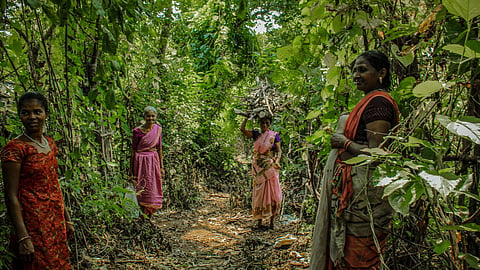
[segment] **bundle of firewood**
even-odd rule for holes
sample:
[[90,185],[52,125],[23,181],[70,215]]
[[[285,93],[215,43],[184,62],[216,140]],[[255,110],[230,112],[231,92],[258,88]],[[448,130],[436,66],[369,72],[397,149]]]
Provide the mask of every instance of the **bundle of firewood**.
[[269,84],[267,79],[261,81],[257,76],[256,80],[257,84],[257,88],[251,89],[250,95],[243,97],[239,97],[241,102],[242,109],[234,109],[235,113],[244,116],[251,118],[258,118],[273,117],[277,111],[280,111],[281,109],[283,98],[281,94],[273,87]]

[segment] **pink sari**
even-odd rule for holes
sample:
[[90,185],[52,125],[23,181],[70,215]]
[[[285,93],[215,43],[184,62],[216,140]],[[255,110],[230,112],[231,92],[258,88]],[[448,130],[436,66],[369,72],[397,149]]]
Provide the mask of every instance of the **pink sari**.
[[156,148],[159,143],[161,144],[161,127],[155,124],[152,130],[140,139],[137,149],[134,149],[135,153],[133,170],[137,180],[136,190],[138,202],[142,207],[150,208],[149,212],[154,212],[162,207],[162,203],[163,197],[161,173],[159,156]]
[[279,213],[281,207],[282,193],[279,181],[279,169],[274,168],[271,149],[275,141],[276,134],[274,131],[268,130],[260,135],[256,140],[254,144],[254,154],[252,168],[252,173],[255,178],[253,185],[252,203],[253,213],[253,219],[261,219],[271,217]]

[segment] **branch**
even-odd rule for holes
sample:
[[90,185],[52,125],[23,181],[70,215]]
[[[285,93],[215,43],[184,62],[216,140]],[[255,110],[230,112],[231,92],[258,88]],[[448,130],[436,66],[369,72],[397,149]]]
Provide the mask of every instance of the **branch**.
[[458,155],[449,155],[451,156],[446,156],[442,159],[445,161],[460,161],[468,163],[480,163],[480,156],[476,156]]

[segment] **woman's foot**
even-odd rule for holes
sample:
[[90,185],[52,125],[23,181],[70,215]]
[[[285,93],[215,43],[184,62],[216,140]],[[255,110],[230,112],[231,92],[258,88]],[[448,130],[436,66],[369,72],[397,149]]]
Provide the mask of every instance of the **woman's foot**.
[[273,215],[270,219],[270,223],[269,228],[272,230],[274,230],[274,217]]
[[263,227],[262,224],[262,219],[259,219],[254,227],[254,229],[261,229]]

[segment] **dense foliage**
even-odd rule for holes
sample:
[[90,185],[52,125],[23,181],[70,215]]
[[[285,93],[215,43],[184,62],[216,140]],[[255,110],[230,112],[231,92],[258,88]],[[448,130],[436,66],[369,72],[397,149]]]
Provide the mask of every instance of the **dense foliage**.
[[[480,43],[479,38],[480,0],[411,0],[403,1],[381,0],[313,0],[291,1],[213,0],[145,1],[123,0],[38,0],[12,1],[0,0],[0,146],[21,133],[21,125],[16,115],[15,99],[25,91],[35,90],[46,94],[52,105],[46,133],[55,139],[60,147],[61,181],[68,207],[83,237],[98,234],[117,224],[119,220],[131,218],[132,206],[124,196],[130,183],[127,177],[131,130],[140,123],[143,106],[152,105],[159,109],[159,121],[164,131],[164,151],[167,174],[164,183],[166,207],[194,208],[197,204],[201,188],[207,187],[232,193],[232,205],[249,207],[250,183],[247,166],[239,162],[250,155],[251,143],[240,136],[238,129],[240,118],[233,113],[240,97],[256,86],[256,77],[268,79],[285,97],[284,110],[278,111],[272,128],[280,132],[284,152],[282,179],[285,195],[284,212],[301,217],[309,225],[314,218],[318,181],[326,154],[330,151],[328,140],[340,113],[350,110],[361,97],[350,81],[350,64],[360,52],[377,48],[391,57],[394,79],[392,94],[401,109],[401,124],[391,138],[393,142],[387,152],[380,150],[351,162],[360,163],[381,159],[377,179],[387,186],[385,194],[398,214],[392,229],[392,244],[387,252],[386,263],[394,269],[421,268],[480,269],[478,247],[480,232],[479,194],[480,156]],[[5,205],[0,204],[0,251],[5,251],[7,238]],[[1,252],[0,267],[8,260],[9,254]],[[255,28],[263,22],[264,29]]]

